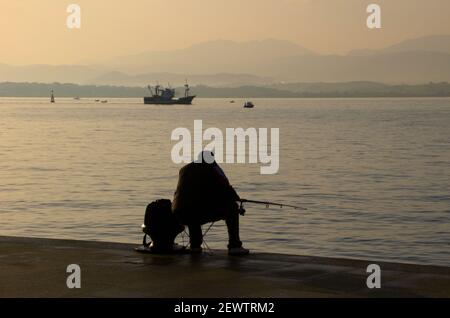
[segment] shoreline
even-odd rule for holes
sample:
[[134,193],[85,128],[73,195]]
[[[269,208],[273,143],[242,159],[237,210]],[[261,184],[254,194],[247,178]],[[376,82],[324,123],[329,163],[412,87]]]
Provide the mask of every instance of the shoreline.
[[[388,99],[400,100],[415,99],[423,99],[427,100],[434,99],[450,99],[450,94],[443,96],[436,95],[428,96],[423,96],[419,95],[415,96],[411,95],[403,96],[314,96],[292,97],[260,97],[244,96],[216,97],[204,96],[194,98],[197,100],[240,100],[244,101],[249,99],[256,100],[318,100],[322,99],[329,100],[369,100],[373,99],[377,100]],[[72,95],[58,96],[58,100],[69,101],[73,101],[74,104],[82,104],[87,101],[94,101],[94,99],[106,99],[108,98],[112,100],[128,100],[135,99],[140,101],[143,100],[144,96],[133,96],[129,97],[125,96],[105,96],[101,95],[99,96],[95,95],[91,96],[81,96],[76,101]],[[44,95],[32,96],[8,96],[0,95],[0,100],[15,99],[41,99],[49,101],[49,97]],[[168,106],[163,104],[147,104],[149,105],[164,106]],[[144,104],[143,102],[138,104]],[[195,103],[191,104],[195,106]]]
[[[342,98],[425,98],[441,97],[446,98],[450,97],[450,82],[428,82],[417,84],[390,84],[366,81],[351,81],[349,82],[317,82],[309,83],[301,82],[262,84],[244,84],[236,86],[223,86],[196,84],[191,87],[194,96],[207,98],[242,99],[257,98],[297,98],[301,99]],[[56,98],[72,97],[85,98],[142,98],[150,95],[145,83],[132,85],[133,86],[114,84],[83,84],[54,82],[50,83],[44,82],[14,82],[2,81],[0,85],[0,97],[50,97],[50,92],[54,91]],[[178,85],[174,89],[179,92],[184,88]]]
[[[291,298],[314,297],[450,297],[450,267],[430,265],[421,265],[351,259],[304,256],[268,253],[254,253],[244,257],[229,257],[224,250],[214,250],[212,255],[205,253],[201,255],[154,255],[137,253],[134,249],[138,244],[14,237],[0,236],[0,282],[0,297],[146,297],[165,298],[258,297]],[[69,264],[78,264],[81,269],[81,289],[69,289],[66,285],[67,274],[66,269]],[[381,289],[369,289],[365,283],[369,275],[366,271],[369,264],[378,264],[381,269]]]

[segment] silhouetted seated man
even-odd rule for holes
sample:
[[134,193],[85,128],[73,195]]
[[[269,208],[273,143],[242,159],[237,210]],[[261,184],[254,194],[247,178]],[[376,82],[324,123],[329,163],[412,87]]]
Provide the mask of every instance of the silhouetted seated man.
[[193,162],[185,166],[180,170],[178,183],[173,202],[173,211],[183,225],[187,225],[189,229],[190,239],[191,251],[200,253],[203,240],[201,225],[221,220],[225,220],[227,225],[229,238],[228,249],[230,255],[245,255],[250,251],[242,247],[242,243],[239,236],[239,214],[240,210],[237,203],[240,199],[238,195],[229,182],[223,171],[215,161],[213,152],[205,151],[200,154],[201,162]]

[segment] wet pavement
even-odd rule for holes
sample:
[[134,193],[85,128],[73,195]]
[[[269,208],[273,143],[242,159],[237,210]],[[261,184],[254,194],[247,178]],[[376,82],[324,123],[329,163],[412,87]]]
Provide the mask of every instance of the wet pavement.
[[[214,251],[211,255],[207,253],[200,255],[154,255],[137,253],[134,249],[137,245],[114,243],[27,238],[0,237],[0,297],[156,297],[160,298],[187,297],[345,297],[450,297],[450,267],[444,267],[391,263],[373,261],[328,258],[264,253],[257,253],[239,257],[227,255],[226,251]],[[381,288],[369,289],[366,282],[369,275],[366,271],[369,264],[378,264],[381,269]],[[66,271],[69,264],[78,264],[81,270],[81,288],[69,289],[66,282],[69,275]]]

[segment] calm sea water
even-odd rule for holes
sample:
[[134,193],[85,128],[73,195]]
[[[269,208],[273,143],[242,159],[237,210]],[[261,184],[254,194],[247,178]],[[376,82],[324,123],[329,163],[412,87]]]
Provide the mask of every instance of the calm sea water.
[[[197,99],[193,106],[145,106],[138,99],[112,100],[107,104],[97,104],[90,100],[75,101],[59,99],[55,105],[49,104],[47,99],[3,99],[0,104],[0,235],[43,237],[140,243],[141,235],[140,229],[146,204],[156,198],[171,198],[176,185],[179,166],[172,163],[170,156],[172,145],[170,134],[175,127],[186,127],[192,130],[194,119],[202,119],[204,127],[276,127],[280,128],[280,169],[278,175],[259,175],[259,164],[224,164],[223,168],[242,197],[260,200],[272,200],[308,207],[308,212],[248,205],[246,216],[242,218],[241,236],[248,248],[258,251],[397,261],[416,263],[450,265],[450,99],[255,99],[256,109],[242,110],[242,99],[233,104],[223,99]],[[226,248],[226,228],[221,222],[209,233],[207,241],[213,248]]]

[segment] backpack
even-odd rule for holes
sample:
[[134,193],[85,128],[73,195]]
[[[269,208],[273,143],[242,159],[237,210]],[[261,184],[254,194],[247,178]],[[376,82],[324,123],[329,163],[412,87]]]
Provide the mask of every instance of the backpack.
[[[166,199],[159,199],[148,204],[145,212],[144,223],[142,229],[144,233],[143,242],[144,247],[149,247],[152,243],[152,248],[163,251],[168,250],[172,250],[176,236],[180,233],[184,231],[185,227],[179,223],[172,212],[172,204],[170,200]],[[147,243],[147,234],[150,238],[151,242]]]

